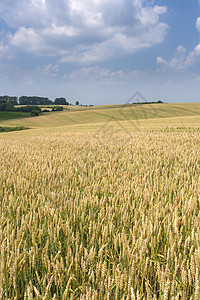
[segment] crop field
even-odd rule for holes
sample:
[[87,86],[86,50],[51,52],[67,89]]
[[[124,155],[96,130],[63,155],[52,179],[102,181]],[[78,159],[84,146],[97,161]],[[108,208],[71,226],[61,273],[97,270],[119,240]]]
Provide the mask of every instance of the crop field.
[[60,112],[46,113],[46,114],[37,118],[28,118],[18,119],[0,120],[0,125],[5,126],[28,126],[32,128],[56,127],[65,126],[87,124],[93,124],[92,129],[95,123],[100,123],[102,124],[110,121],[110,118],[121,122],[127,120],[131,120],[135,121],[139,120],[156,119],[162,118],[162,119],[179,117],[194,116],[200,116],[200,103],[195,103],[189,104],[187,103],[183,104],[165,104],[143,105],[135,105],[131,106],[127,105],[123,106],[117,105],[109,105],[92,107],[88,107],[65,106],[65,108],[70,110]]
[[18,112],[6,112],[0,111],[0,122],[5,121],[3,120],[16,119],[20,118],[29,117],[30,115],[30,113]]
[[115,299],[125,300],[154,299],[191,299],[196,300],[200,298],[200,148],[200,104],[166,104],[132,108],[108,107],[89,108],[82,111],[66,111],[33,118],[0,121],[0,126],[31,126],[29,130],[16,132],[0,133],[0,295],[0,299],[78,299],[82,300]]

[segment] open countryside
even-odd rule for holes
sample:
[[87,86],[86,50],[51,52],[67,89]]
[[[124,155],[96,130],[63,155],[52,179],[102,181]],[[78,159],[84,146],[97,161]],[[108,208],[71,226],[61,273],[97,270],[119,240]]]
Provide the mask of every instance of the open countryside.
[[0,252],[1,256],[0,299],[165,299],[199,299],[200,237],[199,233],[200,213],[200,102],[179,104],[118,105],[86,107],[72,106],[59,112],[50,112],[34,117],[0,120],[0,126],[5,127],[24,126],[30,130],[0,133],[1,166],[0,171],[0,216]]

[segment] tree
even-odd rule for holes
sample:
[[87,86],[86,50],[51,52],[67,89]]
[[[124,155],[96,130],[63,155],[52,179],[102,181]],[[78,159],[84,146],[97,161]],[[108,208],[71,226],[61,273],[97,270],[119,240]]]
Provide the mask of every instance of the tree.
[[35,117],[33,116],[39,116],[39,112],[36,110],[32,110],[31,112],[31,116]]
[[5,96],[0,96],[0,101],[4,100],[6,101],[10,101],[14,104],[12,105],[18,105],[18,98],[16,96],[12,96],[4,95]]
[[69,104],[64,97],[60,97],[62,98],[56,98],[54,102],[54,104],[59,105],[69,105]]
[[76,101],[76,105],[78,106],[79,105],[79,101]]
[[21,96],[19,99],[19,104],[22,105],[50,105],[54,103],[46,97],[29,96]]
[[34,109],[34,111],[38,111],[38,113],[41,112],[41,108],[37,106],[21,106],[23,107],[19,106],[21,107],[14,108],[14,111],[21,112],[32,112]]
[[59,107],[54,107],[53,106],[52,111],[63,111],[63,107],[57,106]]
[[12,101],[8,100],[0,100],[0,111],[12,111],[14,110],[14,106]]

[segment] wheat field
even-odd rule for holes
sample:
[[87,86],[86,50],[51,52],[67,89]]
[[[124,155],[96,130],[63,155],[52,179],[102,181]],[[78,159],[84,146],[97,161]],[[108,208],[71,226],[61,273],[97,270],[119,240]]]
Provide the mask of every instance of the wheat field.
[[78,299],[82,300],[103,299],[192,299],[196,300],[200,298],[199,284],[200,276],[200,188],[200,116],[176,116],[175,117],[123,121],[97,122],[56,127],[48,125],[21,132],[0,133],[0,202],[0,299]]

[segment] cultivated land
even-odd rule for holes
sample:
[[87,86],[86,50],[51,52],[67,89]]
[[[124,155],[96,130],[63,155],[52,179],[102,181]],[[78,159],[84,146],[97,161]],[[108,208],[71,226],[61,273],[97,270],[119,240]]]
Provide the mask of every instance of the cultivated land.
[[200,216],[200,103],[193,104],[162,104],[131,106],[111,106],[70,109],[62,112],[47,113],[43,116],[0,121],[0,126],[26,126],[32,129],[16,132],[0,133],[0,151],[1,155],[0,182],[0,299],[190,299],[199,299],[200,236],[199,232]]
[[19,126],[29,126],[33,128],[49,127],[53,127],[73,125],[78,125],[92,123],[104,123],[108,121],[112,118],[117,121],[133,120],[137,121],[139,119],[154,119],[175,117],[196,116],[200,114],[200,103],[194,103],[192,104],[165,104],[143,105],[122,105],[87,107],[65,106],[66,111],[60,112],[45,113],[45,115],[38,117],[0,121],[0,125]]
[[31,116],[30,115],[30,113],[20,112],[10,112],[0,111],[0,122],[7,120],[13,119],[17,119],[27,117]]

